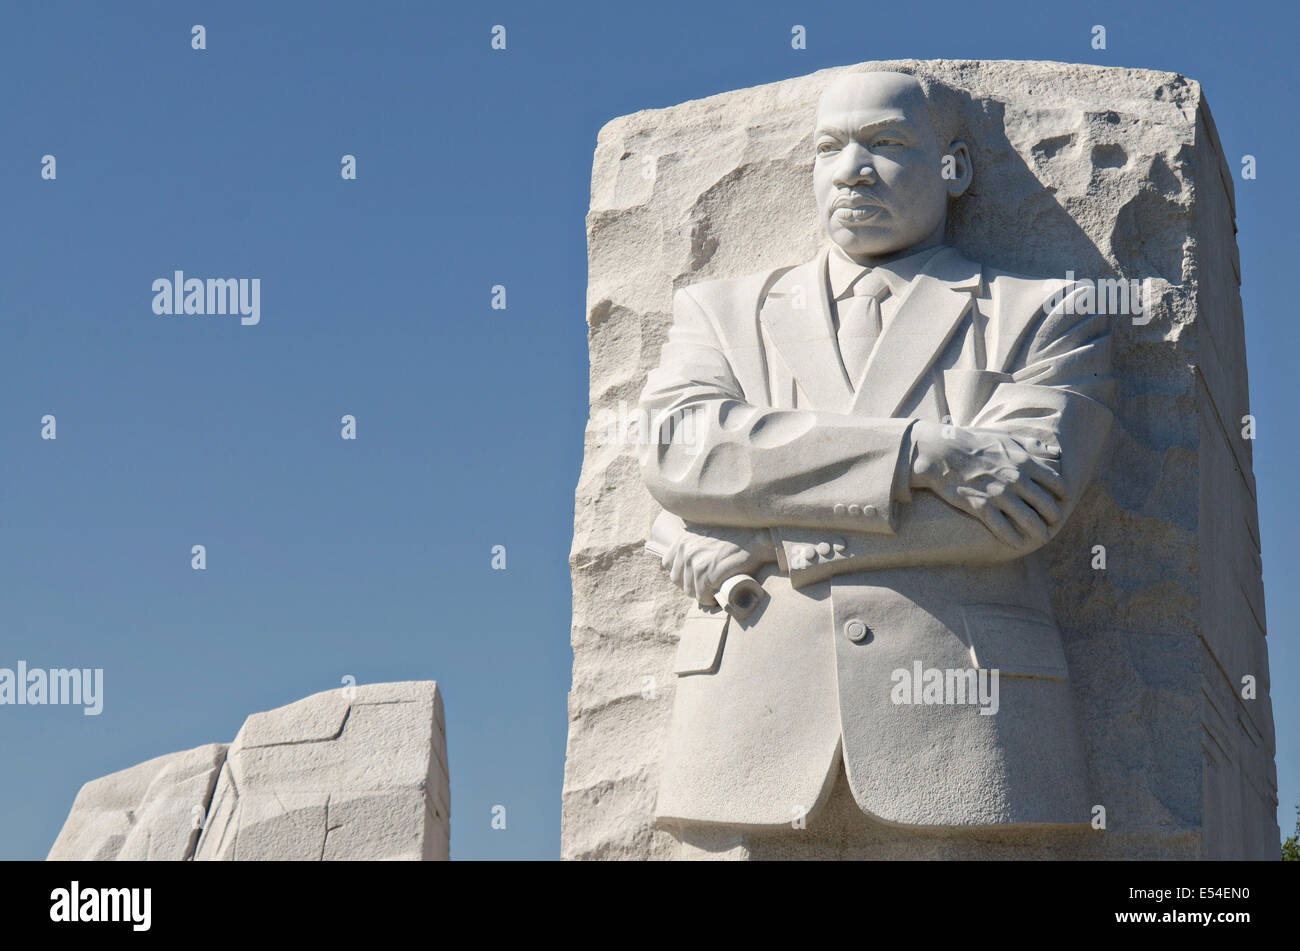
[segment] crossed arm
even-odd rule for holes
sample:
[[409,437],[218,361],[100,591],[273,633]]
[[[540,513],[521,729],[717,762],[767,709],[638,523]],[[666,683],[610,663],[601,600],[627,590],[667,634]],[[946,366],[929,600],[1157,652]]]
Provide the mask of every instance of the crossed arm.
[[689,526],[663,561],[675,581],[705,604],[727,576],[776,561],[797,587],[842,572],[909,565],[998,562],[1022,557],[1048,541],[1063,524],[1091,475],[1110,424],[1109,334],[1104,317],[1071,314],[1066,303],[1030,323],[1009,373],[998,373],[992,396],[968,426],[946,426],[921,419],[856,417],[805,410],[774,410],[747,402],[706,315],[688,294],[679,294],[661,364],[648,378],[641,404],[660,425],[642,457],[642,472],[651,495]]

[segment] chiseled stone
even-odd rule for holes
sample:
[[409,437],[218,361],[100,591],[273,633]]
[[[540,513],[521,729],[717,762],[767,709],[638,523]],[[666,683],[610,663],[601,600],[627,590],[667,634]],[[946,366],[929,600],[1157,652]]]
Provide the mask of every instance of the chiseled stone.
[[164,755],[86,783],[79,792],[66,821],[48,856],[48,860],[182,860],[191,858],[226,751],[226,744],[211,744],[190,750]]
[[249,716],[232,745],[217,744],[163,756],[90,782],[83,787],[48,857],[52,860],[354,860],[377,859],[442,860],[449,858],[449,792],[443,706],[436,682],[426,681],[365,685],[323,692],[277,709]]
[[[572,554],[574,659],[561,848],[566,858],[779,857],[824,858],[1264,858],[1277,856],[1276,781],[1251,443],[1240,431],[1249,410],[1231,178],[1200,84],[1173,73],[1036,62],[896,61],[848,67],[614,119],[598,135],[588,219],[591,416],[576,498]],[[701,678],[728,651],[693,650],[684,669],[678,641],[691,604],[643,547],[660,508],[644,486],[637,459],[647,435],[637,407],[672,322],[674,292],[712,280],[741,278],[812,261],[825,241],[811,187],[814,118],[822,91],[845,72],[865,69],[909,72],[947,84],[969,97],[964,130],[975,170],[973,186],[950,210],[945,244],[988,269],[1061,282],[1121,277],[1145,282],[1151,311],[1112,324],[1113,419],[1096,470],[1064,527],[1041,551],[1063,658],[1085,762],[1071,779],[1090,815],[1104,808],[1106,826],[914,829],[866,824],[841,774],[818,763],[806,779],[829,776],[805,830],[700,828],[687,835],[655,820],[665,766],[680,757],[670,727],[678,673]],[[693,801],[720,808],[749,794],[743,785],[701,792]],[[845,498],[844,515],[880,517],[881,499]],[[791,550],[812,561],[835,556],[808,545]],[[693,385],[713,370],[702,365],[682,379]],[[738,823],[758,812],[754,802],[737,808]],[[1247,675],[1258,684],[1255,698],[1241,696]],[[734,301],[750,302],[747,285],[737,283]],[[1105,546],[1105,569],[1094,567],[1097,545]]]
[[230,747],[195,856],[196,860],[448,859],[449,855],[449,789],[444,750],[444,725],[440,693],[432,681],[358,686],[350,701],[342,689],[320,693],[284,707],[250,717]]

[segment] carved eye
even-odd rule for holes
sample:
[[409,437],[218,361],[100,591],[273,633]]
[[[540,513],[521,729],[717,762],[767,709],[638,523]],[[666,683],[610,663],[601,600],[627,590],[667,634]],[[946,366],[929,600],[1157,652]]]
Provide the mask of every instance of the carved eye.
[[901,146],[905,144],[900,140],[888,137],[877,138],[873,143],[873,148],[892,147]]
[[824,154],[828,154],[839,150],[839,145],[836,143],[827,141],[829,142],[823,142],[818,145],[816,150],[819,155]]

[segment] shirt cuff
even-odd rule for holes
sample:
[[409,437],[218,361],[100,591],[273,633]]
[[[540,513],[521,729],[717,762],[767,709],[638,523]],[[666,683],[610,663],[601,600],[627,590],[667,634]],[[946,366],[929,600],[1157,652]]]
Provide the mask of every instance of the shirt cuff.
[[785,548],[780,530],[776,527],[769,528],[769,530],[776,554],[778,567],[781,572],[788,574],[790,569],[788,560],[786,556]]

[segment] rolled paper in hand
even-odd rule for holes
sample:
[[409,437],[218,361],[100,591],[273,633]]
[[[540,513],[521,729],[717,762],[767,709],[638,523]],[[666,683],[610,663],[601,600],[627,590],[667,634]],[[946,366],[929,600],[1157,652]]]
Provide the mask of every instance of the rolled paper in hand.
[[729,578],[722,583],[716,595],[717,601],[729,614],[739,620],[746,618],[761,601],[765,593],[761,585],[751,575],[739,574]]

